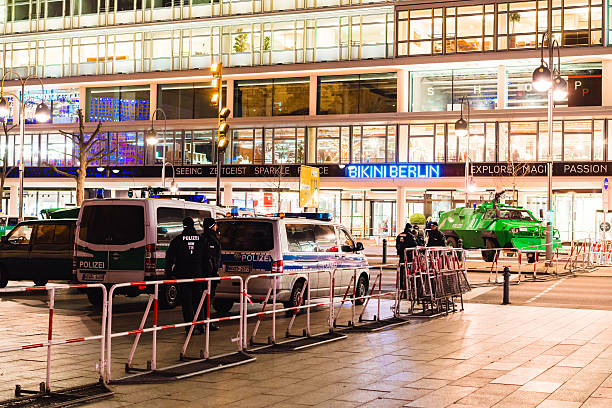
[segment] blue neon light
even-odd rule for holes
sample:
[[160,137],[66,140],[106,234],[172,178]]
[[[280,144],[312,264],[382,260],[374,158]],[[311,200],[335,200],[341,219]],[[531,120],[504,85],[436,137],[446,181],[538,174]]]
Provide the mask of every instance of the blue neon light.
[[375,164],[371,165],[346,165],[346,175],[350,178],[370,179],[383,178],[434,178],[441,177],[441,169],[439,164]]

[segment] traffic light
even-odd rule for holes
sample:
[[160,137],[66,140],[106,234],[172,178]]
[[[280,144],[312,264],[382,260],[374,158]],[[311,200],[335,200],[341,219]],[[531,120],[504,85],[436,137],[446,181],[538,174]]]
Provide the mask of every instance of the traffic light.
[[130,189],[128,191],[128,198],[133,198],[133,191],[134,190]]
[[226,148],[228,147],[229,143],[228,135],[230,126],[226,121],[227,117],[230,115],[231,111],[227,107],[223,107],[219,113],[219,117],[218,136],[219,134],[217,145],[219,152],[225,152]]

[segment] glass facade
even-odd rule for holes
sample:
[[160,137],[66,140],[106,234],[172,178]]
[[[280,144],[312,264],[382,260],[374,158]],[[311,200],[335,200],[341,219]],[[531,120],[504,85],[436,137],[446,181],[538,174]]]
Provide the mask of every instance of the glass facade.
[[317,108],[317,114],[347,114],[397,112],[397,81],[395,73],[384,73],[381,74],[351,75],[318,77],[318,86],[317,93],[318,97]]
[[381,9],[348,9],[343,17],[324,11],[308,14],[308,18],[298,19],[293,16],[250,16],[248,24],[235,25],[227,24],[228,20],[216,21],[203,20],[191,23],[187,28],[172,29],[172,24],[160,24],[137,28],[124,28],[115,34],[105,30],[92,35],[89,30],[72,32],[70,36],[42,37],[34,34],[26,40],[7,37],[0,41],[0,68],[5,69],[11,68],[24,76],[32,72],[42,77],[54,77],[162,71],[209,68],[212,61],[222,61],[225,66],[250,66],[364,59],[369,58],[388,58],[393,56],[393,29],[394,25],[392,8],[386,7]]
[[120,87],[88,88],[86,92],[86,117],[87,121],[96,122],[111,122],[131,120],[148,120],[150,108],[150,86],[123,86]]
[[463,5],[432,7],[425,8],[421,5],[407,6],[398,6],[396,10],[397,25],[396,34],[397,43],[396,48],[397,56],[451,54],[458,53],[492,51],[502,51],[515,49],[536,48],[547,30],[548,12],[552,13],[552,28],[553,38],[562,46],[597,46],[603,44],[603,5],[601,0],[553,0],[551,11],[547,10],[547,1],[500,2],[491,4],[475,4],[467,2]]
[[[469,101],[471,110],[486,110],[510,108],[547,108],[547,99],[544,93],[537,92],[533,89],[532,82],[533,66],[503,66],[504,78],[498,78],[499,73],[498,67],[482,69],[464,69],[437,71],[416,71],[410,73],[410,108],[412,112],[441,111],[460,110],[462,98]],[[564,79],[594,76],[601,76],[602,70],[602,63],[583,63],[579,64],[562,64],[561,71]],[[505,88],[505,99],[501,107],[498,98],[498,89],[500,80]],[[555,106],[568,106],[568,100],[555,101]]]
[[[400,162],[465,162],[468,146],[468,136],[458,137],[454,131],[454,123],[434,123],[391,125],[357,124],[340,126],[253,128],[240,128],[231,130],[230,147],[225,156],[225,164],[332,164]],[[470,160],[478,162],[526,162],[545,161],[548,149],[547,121],[510,121],[470,122],[469,149]],[[612,153],[609,147],[605,119],[573,119],[553,121],[554,161],[595,161],[612,160]],[[160,142],[154,146],[147,146],[143,130],[130,132],[101,132],[91,153],[104,149],[117,151],[104,161],[94,162],[93,166],[153,165],[162,163],[164,136],[160,133]],[[165,137],[166,161],[177,165],[215,164],[215,149],[216,131],[212,129],[196,130],[168,130]],[[43,133],[25,134],[24,161],[27,166],[41,166],[45,161],[62,167],[76,165],[72,155],[76,153],[70,139],[58,133]],[[0,137],[0,149],[8,149],[8,165],[17,165],[19,149],[19,135],[9,134],[8,139]]]
[[234,82],[234,117],[271,116],[308,115],[309,111],[309,77],[304,78],[287,78],[266,80],[238,81]]
[[[210,83],[177,83],[173,84],[161,84],[157,86],[157,106],[165,112],[168,120],[173,119],[189,119],[212,118],[217,117],[218,111],[218,107],[211,103],[211,97],[215,92]],[[224,84],[222,97],[224,102],[227,100],[226,86]],[[160,114],[160,119],[164,116]]]

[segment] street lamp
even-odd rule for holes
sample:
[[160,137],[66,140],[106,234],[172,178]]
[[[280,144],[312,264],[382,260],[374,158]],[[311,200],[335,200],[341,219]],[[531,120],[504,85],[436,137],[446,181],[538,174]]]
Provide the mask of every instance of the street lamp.
[[29,102],[25,100],[25,88],[27,81],[33,79],[39,81],[42,91],[42,100],[36,107],[35,116],[37,123],[46,123],[50,118],[50,110],[44,101],[44,86],[42,80],[37,76],[33,74],[23,77],[13,70],[8,70],[3,75],[0,87],[0,117],[3,119],[10,115],[8,100],[4,96],[4,81],[9,74],[16,76],[21,86],[21,96],[7,92],[6,94],[14,97],[19,103],[19,128],[20,136],[19,159],[19,221],[23,221],[24,191],[24,165],[23,154],[24,150],[25,114],[25,105]]
[[[549,20],[548,31],[543,34],[540,46],[541,50],[541,57],[540,66],[534,71],[532,76],[534,89],[539,92],[547,92],[548,96],[547,109],[548,147],[547,170],[547,201],[548,213],[546,229],[546,259],[551,261],[553,252],[552,247],[552,184],[553,162],[553,111],[554,101],[564,100],[568,93],[567,82],[561,77],[560,48],[558,42],[552,39],[552,35],[550,29],[551,23]],[[548,64],[544,60],[544,43],[547,38],[546,47],[548,51]],[[554,64],[554,52],[556,46],[557,52],[557,68]]]
[[164,120],[163,144],[162,147],[162,167],[161,184],[162,188],[165,188],[165,177],[166,155],[166,144],[167,122],[167,117],[165,111],[160,108],[156,108],[151,115],[151,128],[146,131],[145,137],[148,145],[155,146],[159,141],[157,134],[157,132],[154,127],[154,119],[157,113],[159,112],[163,114]]
[[229,144],[228,136],[230,125],[226,122],[231,112],[229,108],[223,106],[222,89],[222,63],[213,63],[211,66],[211,73],[213,77],[212,82],[212,86],[215,90],[211,98],[211,103],[218,106],[218,136],[216,146],[217,155],[216,188],[216,203],[219,207],[221,203],[220,182],[222,166],[222,157]]
[[[469,100],[464,95],[461,99],[461,113],[460,119],[455,122],[455,134],[459,137],[463,137],[467,136],[467,147],[465,163],[465,174],[464,185],[465,188],[464,205],[466,209],[468,206],[468,193],[471,191],[469,179],[470,167],[470,160],[469,156],[470,148],[469,120],[470,110],[470,105]],[[465,102],[467,109],[467,122],[463,117],[463,106]]]

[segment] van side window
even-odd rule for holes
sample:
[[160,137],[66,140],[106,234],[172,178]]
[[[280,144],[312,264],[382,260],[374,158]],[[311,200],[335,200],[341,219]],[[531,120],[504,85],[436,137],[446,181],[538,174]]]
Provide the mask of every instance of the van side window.
[[54,242],[55,225],[51,224],[39,224],[36,230],[34,243],[38,244],[50,244]]
[[185,217],[184,209],[178,208],[167,208],[161,207],[157,209],[157,243],[169,243],[171,240],[182,232],[182,222]]
[[350,246],[351,248],[355,248],[355,244],[353,240],[350,236],[344,229],[340,229],[339,233],[340,237],[340,245],[343,246]]
[[337,252],[337,240],[334,227],[326,225],[315,225],[315,236],[317,248],[319,252]]
[[186,216],[193,218],[195,224],[195,228],[198,233],[202,233],[203,232],[202,223],[205,217],[210,219],[211,215],[210,211],[206,210],[186,209]]
[[288,224],[285,226],[287,235],[288,247],[289,252],[316,252],[317,248],[315,238],[315,230],[314,225],[302,224]]
[[16,227],[8,238],[8,242],[15,245],[29,245],[31,236],[33,229],[33,225],[21,225],[23,226]]
[[71,240],[71,229],[70,225],[64,224],[56,224],[55,227],[54,243],[59,244],[66,244],[70,242]]

